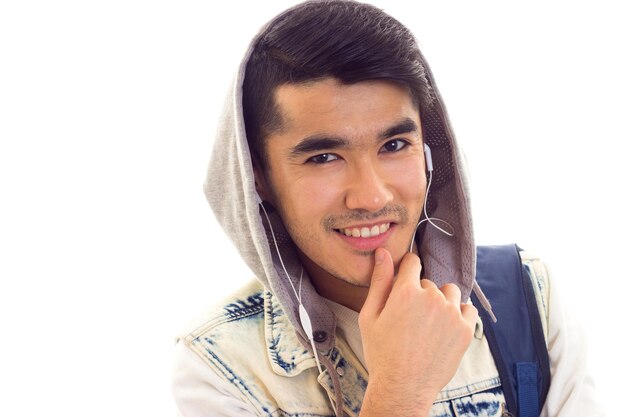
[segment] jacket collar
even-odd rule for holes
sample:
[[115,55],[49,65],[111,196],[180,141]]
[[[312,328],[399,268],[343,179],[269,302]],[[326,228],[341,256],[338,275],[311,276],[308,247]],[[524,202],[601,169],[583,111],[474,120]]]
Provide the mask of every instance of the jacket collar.
[[[293,377],[308,369],[317,367],[313,353],[302,344],[295,330],[275,296],[270,291],[265,291],[264,297],[265,319],[265,333],[266,345],[269,361],[273,372],[280,376]],[[349,416],[358,416],[367,384],[367,374],[358,361],[344,344],[342,340],[332,338],[339,344],[325,353],[319,352],[325,356],[323,362],[329,365],[318,377],[318,381],[335,402],[335,389],[330,372],[339,378],[342,386],[341,392],[343,399],[343,409]]]
[[268,358],[273,372],[281,376],[292,377],[298,375],[305,370],[317,366],[313,355],[300,341],[293,326],[275,296],[270,292],[266,290],[264,295],[265,323],[265,336]]

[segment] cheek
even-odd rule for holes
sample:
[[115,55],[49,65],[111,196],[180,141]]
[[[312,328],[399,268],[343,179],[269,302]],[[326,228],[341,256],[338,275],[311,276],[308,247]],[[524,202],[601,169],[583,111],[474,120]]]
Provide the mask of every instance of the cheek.
[[324,217],[330,213],[341,211],[342,191],[336,180],[334,180],[321,176],[311,176],[293,183],[291,194],[294,211],[296,213],[306,221],[317,225],[322,221]]
[[389,166],[387,172],[388,177],[393,185],[393,187],[398,194],[398,197],[405,203],[413,202],[418,203],[422,202],[425,193],[427,182],[427,177],[424,170],[423,165],[419,159],[415,161],[408,160],[406,164],[397,164]]
[[280,203],[282,214],[292,225],[297,225],[301,230],[319,225],[325,216],[340,209],[341,198],[342,192],[337,180],[324,175],[301,175],[291,172],[277,173],[274,183],[275,196]]

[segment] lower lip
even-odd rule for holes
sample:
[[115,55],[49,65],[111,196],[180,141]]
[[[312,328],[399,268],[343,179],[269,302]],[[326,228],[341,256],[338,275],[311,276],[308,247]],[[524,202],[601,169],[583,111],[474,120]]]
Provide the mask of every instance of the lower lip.
[[383,245],[390,236],[396,225],[391,224],[388,230],[374,237],[364,238],[348,236],[344,234],[339,232],[335,232],[340,238],[354,249],[364,251],[372,251]]

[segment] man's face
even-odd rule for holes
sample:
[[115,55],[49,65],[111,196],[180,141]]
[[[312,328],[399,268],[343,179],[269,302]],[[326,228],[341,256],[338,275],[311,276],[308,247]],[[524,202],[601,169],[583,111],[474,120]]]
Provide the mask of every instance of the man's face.
[[421,124],[419,114],[407,89],[386,81],[368,81],[345,86],[332,78],[301,85],[284,85],[277,88],[275,98],[279,110],[285,122],[284,129],[269,136],[266,141],[267,167],[260,191],[277,209],[309,272],[313,269],[359,286],[369,286],[373,265],[373,251],[380,246],[389,250],[396,266],[407,251],[422,209],[426,184]]

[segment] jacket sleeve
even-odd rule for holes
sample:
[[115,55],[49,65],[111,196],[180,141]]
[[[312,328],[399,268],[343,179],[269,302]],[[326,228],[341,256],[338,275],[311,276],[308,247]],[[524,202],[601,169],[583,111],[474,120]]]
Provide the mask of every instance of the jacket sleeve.
[[240,396],[236,388],[221,378],[208,366],[202,360],[199,356],[183,343],[179,341],[175,346],[172,376],[172,389],[175,402],[180,416],[185,417],[256,417],[255,411]]
[[553,282],[544,266],[549,283],[548,308],[548,330],[547,341],[551,372],[551,385],[540,417],[598,417],[605,416],[604,411],[595,398],[595,387],[587,368],[587,351],[584,333],[581,327],[573,315],[567,313],[558,295]]

